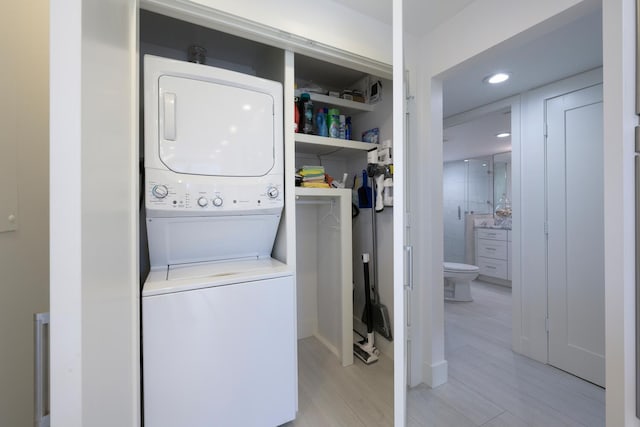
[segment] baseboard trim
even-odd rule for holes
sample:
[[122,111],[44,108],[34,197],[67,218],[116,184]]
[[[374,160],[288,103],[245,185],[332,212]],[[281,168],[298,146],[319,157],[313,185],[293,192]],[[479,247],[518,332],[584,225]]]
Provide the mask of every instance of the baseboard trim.
[[424,363],[423,366],[424,382],[428,387],[434,388],[439,386],[447,382],[448,376],[448,362],[445,360],[431,365]]

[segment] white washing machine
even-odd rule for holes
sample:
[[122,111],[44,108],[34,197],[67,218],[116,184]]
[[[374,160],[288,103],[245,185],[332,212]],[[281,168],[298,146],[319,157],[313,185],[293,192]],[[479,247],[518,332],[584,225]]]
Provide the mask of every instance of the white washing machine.
[[151,269],[142,291],[143,379],[144,418],[146,427],[209,426],[276,426],[294,419],[297,405],[296,304],[293,272],[290,267],[270,257],[284,204],[282,113],[282,87],[279,83],[212,67],[150,56],[144,56],[145,116],[145,200]]

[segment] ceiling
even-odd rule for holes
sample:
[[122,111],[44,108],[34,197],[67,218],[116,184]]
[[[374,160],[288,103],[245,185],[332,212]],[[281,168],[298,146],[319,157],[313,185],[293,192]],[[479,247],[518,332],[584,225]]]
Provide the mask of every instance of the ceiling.
[[[443,81],[444,109],[443,113],[446,117],[524,92],[602,65],[602,18],[601,9],[597,9],[572,21],[555,30],[529,41],[520,43],[507,43],[485,52],[470,60],[461,67],[448,73]],[[484,78],[498,71],[508,72],[512,76],[507,82],[497,85],[491,85],[483,82]]]
[[[404,9],[403,24],[405,31],[410,34],[417,37],[422,37],[430,32],[443,22],[451,18],[474,0],[450,0],[438,1],[412,0],[404,0],[403,5]],[[338,2],[365,15],[370,16],[379,21],[389,25],[392,25],[392,0],[335,0]]]
[[511,117],[509,109],[502,109],[444,129],[443,134],[443,161],[445,162],[470,158],[489,156],[498,153],[511,151],[511,137],[501,138],[497,138],[497,134],[511,131]]
[[[593,6],[580,11],[576,17],[567,19],[551,31],[543,31],[538,28],[520,35],[475,57],[443,75],[443,117],[449,117],[501,100],[602,65],[602,12],[598,2],[593,2]],[[497,113],[445,130],[444,161],[485,155],[510,150],[502,140],[499,145],[495,140],[496,129],[503,127],[504,114]],[[417,37],[422,37],[453,16],[475,0],[450,0],[430,2],[422,0],[404,0],[404,23],[405,31]],[[335,0],[387,24],[391,24],[391,0]],[[512,77],[505,83],[495,86],[484,83],[484,78],[498,71],[507,71]],[[466,149],[463,140],[468,141]]]
[[[524,43],[510,43],[509,48],[498,47],[490,50],[469,61],[462,67],[449,73],[443,81],[443,113],[446,118],[550,83],[602,65],[602,10],[598,8],[554,30]],[[443,159],[448,161],[487,155],[510,150],[510,137],[506,147],[503,141],[498,142],[495,136],[505,125],[502,111],[444,130]],[[511,77],[507,82],[497,85],[484,84],[484,78],[498,71],[510,72]]]

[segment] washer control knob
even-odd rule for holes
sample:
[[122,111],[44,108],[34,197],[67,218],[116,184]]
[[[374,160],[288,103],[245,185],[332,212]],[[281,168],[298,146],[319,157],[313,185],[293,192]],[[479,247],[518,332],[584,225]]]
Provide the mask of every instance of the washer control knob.
[[163,198],[167,197],[168,193],[169,193],[168,188],[166,185],[155,185],[152,189],[151,191],[153,195],[154,196],[159,199],[163,199]]
[[221,197],[217,196],[213,199],[213,205],[217,207],[219,207],[223,205],[223,199]]
[[205,197],[199,197],[197,201],[198,205],[201,207],[206,207],[208,204],[208,199]]
[[279,193],[279,192],[278,188],[274,187],[269,187],[267,191],[267,194],[269,198],[274,199],[278,197]]

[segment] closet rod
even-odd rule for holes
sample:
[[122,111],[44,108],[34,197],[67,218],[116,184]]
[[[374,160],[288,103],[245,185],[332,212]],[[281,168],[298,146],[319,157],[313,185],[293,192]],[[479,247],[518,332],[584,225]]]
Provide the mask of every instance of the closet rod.
[[333,200],[325,200],[327,201],[319,200],[308,200],[296,199],[296,204],[305,205],[331,205],[335,203]]

